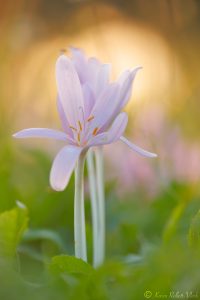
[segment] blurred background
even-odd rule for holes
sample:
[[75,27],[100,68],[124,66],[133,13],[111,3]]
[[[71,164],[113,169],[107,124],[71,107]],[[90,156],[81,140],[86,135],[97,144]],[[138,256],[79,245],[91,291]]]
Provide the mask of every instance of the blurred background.
[[[173,235],[186,242],[188,232],[192,219],[199,209],[200,173],[200,137],[199,133],[200,119],[200,59],[200,1],[196,0],[104,0],[58,0],[28,0],[0,0],[0,141],[0,211],[11,209],[17,200],[25,203],[29,211],[29,227],[36,233],[21,245],[20,252],[34,269],[36,260],[40,261],[40,255],[50,255],[59,252],[52,241],[56,242],[58,237],[62,240],[64,252],[73,253],[73,177],[67,190],[61,193],[54,192],[50,189],[48,180],[52,159],[61,145],[49,140],[13,140],[11,135],[22,128],[39,127],[60,128],[56,105],[55,62],[61,50],[73,46],[83,48],[87,56],[94,56],[105,62],[111,62],[114,80],[125,69],[140,65],[144,68],[139,72],[134,82],[132,96],[126,108],[129,115],[129,122],[126,134],[128,138],[141,147],[158,154],[158,158],[153,160],[142,158],[120,143],[105,148],[106,195],[107,209],[107,257],[111,257],[131,253],[139,253],[148,240],[157,243],[163,235],[168,237]],[[89,201],[86,201],[88,236],[91,236]],[[49,230],[44,236],[36,230]],[[27,264],[23,263],[25,274]],[[42,238],[50,233],[50,238]]]

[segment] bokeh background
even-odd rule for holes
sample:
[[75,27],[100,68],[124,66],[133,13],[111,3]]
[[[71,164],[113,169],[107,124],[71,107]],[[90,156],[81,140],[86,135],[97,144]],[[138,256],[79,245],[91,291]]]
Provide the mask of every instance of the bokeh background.
[[[30,280],[37,281],[45,259],[62,252],[73,255],[73,177],[67,190],[61,193],[56,193],[50,189],[48,180],[52,159],[61,145],[53,141],[33,140],[18,141],[12,139],[12,133],[24,128],[37,127],[61,128],[56,108],[56,88],[54,72],[56,58],[64,48],[68,54],[68,46],[82,47],[88,56],[94,56],[105,62],[112,62],[113,80],[125,69],[139,65],[143,66],[134,83],[132,96],[126,108],[129,115],[129,123],[126,134],[134,142],[144,148],[159,155],[155,160],[142,158],[120,143],[105,148],[105,160],[107,219],[107,259],[118,259],[123,256],[130,263],[135,262],[140,255],[159,245],[160,253],[148,261],[144,280],[137,284],[133,292],[140,299],[147,288],[169,291],[174,286],[178,289],[195,290],[200,275],[196,269],[193,282],[183,276],[195,267],[189,264],[190,250],[185,250],[175,270],[168,270],[168,261],[172,264],[178,261],[180,250],[188,246],[188,233],[198,214],[200,203],[200,137],[199,133],[200,119],[200,71],[200,1],[196,0],[110,0],[105,1],[85,0],[28,0],[0,0],[0,191],[0,211],[10,210],[15,204],[16,200],[23,202],[29,211],[29,230],[17,250],[21,259],[21,273]],[[86,208],[90,259],[91,261],[91,220],[86,171]],[[128,285],[110,297],[100,299],[115,299],[130,289]],[[157,277],[151,277],[149,269],[156,266]],[[162,247],[163,239],[167,244],[167,258]],[[199,237],[199,224],[195,232],[192,236]],[[118,270],[115,265],[112,276]],[[155,281],[161,275],[163,281]],[[128,291],[127,299],[132,294]]]

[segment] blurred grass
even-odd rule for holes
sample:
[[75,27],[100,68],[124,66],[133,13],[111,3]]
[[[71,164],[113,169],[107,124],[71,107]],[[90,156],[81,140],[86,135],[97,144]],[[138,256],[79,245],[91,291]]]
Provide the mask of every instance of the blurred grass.
[[[27,231],[17,251],[20,264],[20,274],[7,267],[7,279],[1,280],[1,295],[6,295],[7,299],[14,299],[12,292],[8,288],[7,280],[18,291],[20,299],[43,297],[52,297],[57,295],[63,300],[66,296],[70,299],[76,299],[80,296],[84,299],[120,299],[124,297],[128,299],[142,298],[145,291],[150,290],[155,296],[156,292],[169,295],[171,291],[199,293],[199,267],[200,263],[198,238],[199,234],[199,222],[197,212],[199,208],[199,199],[192,194],[189,187],[173,185],[171,187],[171,193],[165,192],[152,202],[146,203],[141,199],[130,199],[126,201],[119,201],[114,194],[108,191],[107,206],[107,263],[95,271],[93,270],[91,276],[85,273],[80,276],[76,273],[83,268],[69,259],[70,269],[68,267],[68,259],[64,262],[60,261],[62,267],[55,272],[49,274],[47,268],[52,256],[70,252],[70,246],[67,242],[62,249],[58,241],[61,237],[62,243],[66,238],[66,231],[65,236],[61,234],[64,229],[61,221],[62,215],[57,219],[57,225],[50,233],[44,231],[44,224],[40,224],[37,231]],[[174,222],[174,212],[181,203],[181,199],[187,202]],[[193,239],[193,246],[188,241],[189,231]],[[2,267],[0,274],[5,271]],[[190,195],[183,199],[185,194]],[[86,226],[91,226],[89,221]],[[30,291],[35,290],[35,295]],[[166,240],[166,232],[169,232]],[[193,219],[195,215],[196,221]]]
[[[81,298],[86,299],[120,299],[124,297],[131,300],[136,298],[142,299],[145,290],[150,290],[155,295],[157,291],[168,295],[172,290],[184,292],[199,292],[199,250],[198,237],[200,232],[198,224],[199,198],[199,190],[197,186],[175,182],[166,187],[161,189],[160,193],[150,201],[149,196],[139,191],[135,191],[124,199],[115,194],[115,182],[106,185],[107,263],[90,276],[85,275],[79,276],[72,274],[48,274],[47,265],[53,256],[61,254],[73,254],[73,177],[68,188],[64,193],[56,193],[48,188],[48,179],[51,160],[49,156],[42,151],[24,148],[16,150],[11,144],[6,146],[1,157],[1,178],[0,182],[1,198],[1,212],[13,208],[16,198],[27,205],[29,212],[29,229],[25,234],[18,248],[14,264],[15,268],[5,265],[5,259],[0,272],[0,295],[2,299],[15,299],[16,290],[20,299],[39,299],[45,298],[54,299],[54,297],[73,299]],[[90,212],[89,201],[86,201],[87,233],[90,257],[90,263],[92,242]],[[193,239],[192,245],[188,242],[189,234]],[[17,266],[20,262],[20,274]],[[8,170],[6,176],[3,170]],[[196,221],[192,218],[196,215]],[[12,286],[12,290],[8,287]]]

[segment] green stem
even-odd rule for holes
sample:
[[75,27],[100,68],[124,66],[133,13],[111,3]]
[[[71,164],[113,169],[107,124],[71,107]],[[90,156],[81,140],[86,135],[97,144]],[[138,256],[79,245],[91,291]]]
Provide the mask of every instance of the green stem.
[[74,229],[75,251],[75,256],[87,262],[87,255],[86,238],[85,221],[84,200],[84,171],[85,153],[82,153],[79,158],[75,172],[75,189],[74,210]]
[[90,194],[91,202],[92,220],[93,240],[93,266],[96,267],[99,265],[99,240],[98,242],[99,236],[99,225],[98,206],[97,192],[96,185],[96,179],[95,172],[94,159],[93,150],[91,149],[88,151],[87,158],[88,175],[89,181]]
[[171,215],[168,219],[168,221],[165,227],[163,234],[163,239],[164,243],[168,243],[175,235],[177,230],[178,224],[182,215],[184,212],[187,205],[187,201],[181,201],[172,211]]
[[105,257],[105,204],[104,185],[104,175],[103,156],[103,149],[102,147],[98,147],[95,152],[96,166],[96,175],[97,183],[98,205],[99,225],[99,240],[98,238],[99,243],[98,247],[99,255],[99,261],[98,259],[99,264],[103,264]]

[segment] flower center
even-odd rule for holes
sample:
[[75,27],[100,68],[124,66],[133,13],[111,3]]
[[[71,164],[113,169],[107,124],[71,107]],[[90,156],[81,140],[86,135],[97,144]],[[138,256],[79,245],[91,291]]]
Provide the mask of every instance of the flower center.
[[[90,139],[91,135],[90,126],[90,122],[96,118],[92,115],[87,118],[86,123],[84,117],[82,123],[79,119],[76,127],[70,125],[69,128],[72,129],[74,136],[75,141],[76,141],[78,146],[85,145],[86,145],[88,140]],[[98,132],[99,128],[97,127],[95,127],[92,132],[92,136],[96,136]]]

